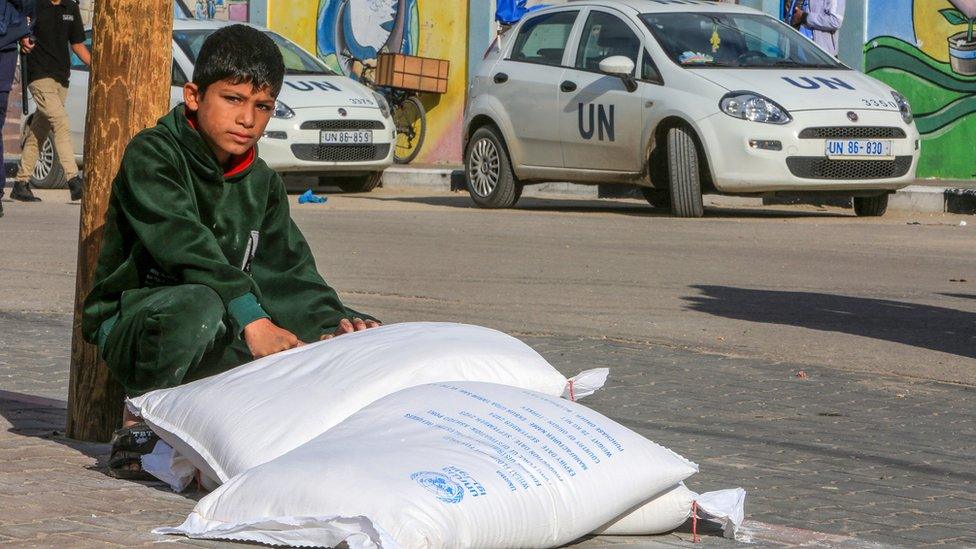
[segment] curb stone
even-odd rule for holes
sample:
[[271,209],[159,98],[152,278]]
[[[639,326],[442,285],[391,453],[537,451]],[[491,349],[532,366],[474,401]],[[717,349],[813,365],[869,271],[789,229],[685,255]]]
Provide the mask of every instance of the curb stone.
[[[894,193],[890,198],[889,209],[894,210],[933,213],[976,214],[976,188],[930,185],[910,185]],[[394,166],[384,171],[383,186],[387,188],[414,188],[418,187],[447,192],[465,190],[464,173],[460,166],[447,165],[426,167]],[[580,198],[640,198],[639,194],[630,189],[614,185],[583,185],[567,183],[548,183],[525,187],[525,197],[542,193],[551,194],[563,194]],[[763,198],[708,195],[705,203],[716,206],[731,206],[750,207],[763,205]]]

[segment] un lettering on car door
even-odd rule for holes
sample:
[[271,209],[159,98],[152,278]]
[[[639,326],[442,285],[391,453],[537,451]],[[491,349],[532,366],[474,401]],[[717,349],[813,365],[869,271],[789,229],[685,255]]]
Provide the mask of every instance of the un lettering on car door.
[[619,79],[586,74],[579,80],[588,81],[574,93],[561,92],[561,131],[565,165],[569,168],[576,168],[618,171],[639,171],[640,164],[638,160],[643,124],[642,98],[640,93],[629,93],[623,88]]

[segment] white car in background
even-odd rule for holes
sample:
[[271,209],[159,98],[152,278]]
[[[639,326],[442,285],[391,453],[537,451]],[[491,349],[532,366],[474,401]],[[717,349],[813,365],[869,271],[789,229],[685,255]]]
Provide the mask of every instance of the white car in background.
[[[289,40],[271,31],[260,29],[273,39],[282,52],[286,67],[286,75],[274,115],[258,145],[259,156],[271,167],[283,175],[297,174],[318,175],[320,185],[334,185],[351,192],[370,191],[379,184],[382,171],[393,163],[395,128],[387,102],[381,95],[344,76],[335,74],[320,61]],[[173,34],[173,54],[171,102],[174,106],[183,100],[182,86],[193,74],[193,63],[204,41],[213,31],[229,23],[176,19]],[[77,162],[82,163],[87,104],[89,68],[73,55],[67,106]],[[40,188],[58,188],[66,184],[50,138],[43,143],[32,183]],[[91,49],[91,33],[89,29],[86,43]],[[36,107],[31,99],[31,111]]]
[[481,207],[510,207],[518,200],[523,185],[542,182],[613,183],[639,186],[652,206],[669,206],[676,217],[703,216],[702,192],[755,195],[788,194],[842,195],[852,197],[857,215],[883,215],[890,192],[913,183],[919,155],[919,137],[908,101],[888,86],[842,64],[788,26],[755,10],[730,4],[692,0],[579,0],[531,13],[490,48],[473,78],[465,115],[465,169],[469,193]]

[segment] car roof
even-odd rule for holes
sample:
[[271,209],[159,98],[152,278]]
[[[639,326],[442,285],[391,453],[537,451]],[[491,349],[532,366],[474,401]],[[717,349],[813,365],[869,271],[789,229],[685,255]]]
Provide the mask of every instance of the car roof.
[[216,30],[220,28],[236,24],[244,24],[258,29],[263,31],[267,30],[266,28],[248,23],[241,23],[233,21],[204,20],[192,19],[186,19],[178,18],[174,20],[174,30]]
[[762,12],[743,6],[711,0],[570,0],[551,6],[553,8],[571,6],[597,6],[613,8],[634,13],[696,12],[716,12],[761,14]]

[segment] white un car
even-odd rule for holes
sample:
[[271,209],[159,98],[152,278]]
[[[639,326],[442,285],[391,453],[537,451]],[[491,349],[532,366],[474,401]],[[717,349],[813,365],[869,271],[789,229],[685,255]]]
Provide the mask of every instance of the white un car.
[[[272,168],[285,175],[299,173],[318,175],[321,184],[336,185],[347,191],[370,191],[379,184],[382,171],[393,163],[393,145],[395,141],[395,128],[386,99],[364,86],[333,72],[317,59],[292,42],[273,32],[262,29],[275,41],[283,55],[286,67],[285,83],[279,96],[274,115],[258,145],[259,155]],[[176,19],[173,34],[173,57],[171,99],[173,106],[182,101],[182,86],[193,74],[193,62],[208,35],[227,23]],[[77,162],[82,160],[88,88],[89,68],[73,55],[68,97],[66,102]],[[33,184],[39,187],[62,187],[66,184],[52,144],[49,139],[42,144]],[[91,31],[87,31],[87,44],[91,48]]]
[[469,192],[479,207],[500,208],[515,205],[524,184],[557,181],[638,185],[651,205],[670,205],[674,216],[703,216],[702,193],[755,194],[818,194],[851,196],[857,215],[883,215],[889,193],[914,181],[920,142],[908,101],[888,86],[846,67],[786,25],[753,9],[726,4],[693,0],[596,0],[572,2],[532,13],[490,48],[471,85],[465,116],[465,168]]

